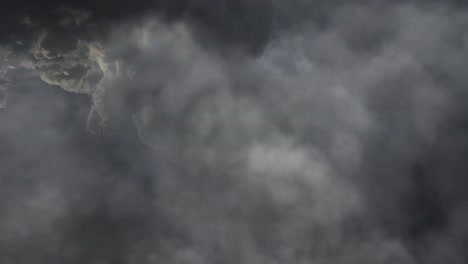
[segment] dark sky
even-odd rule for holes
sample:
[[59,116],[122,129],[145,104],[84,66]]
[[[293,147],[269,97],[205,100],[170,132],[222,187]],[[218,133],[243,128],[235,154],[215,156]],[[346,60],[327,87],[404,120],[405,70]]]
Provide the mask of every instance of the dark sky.
[[468,56],[468,11],[463,1],[439,1],[213,0],[71,1],[61,0],[3,1],[0,5],[0,264],[102,264],[337,263],[463,264],[468,262],[468,113]]

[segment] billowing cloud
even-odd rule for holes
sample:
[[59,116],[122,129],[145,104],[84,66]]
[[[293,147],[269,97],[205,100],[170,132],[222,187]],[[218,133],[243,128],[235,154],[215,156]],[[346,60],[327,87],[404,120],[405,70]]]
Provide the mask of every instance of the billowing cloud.
[[[466,214],[466,111],[465,106],[467,77],[463,72],[467,65],[466,6],[455,1],[444,3],[413,1],[348,1],[193,1],[122,1],[119,5],[104,1],[43,1],[11,5],[11,14],[1,19],[10,28],[1,39],[0,90],[1,123],[5,124],[0,130],[2,192],[0,229],[7,234],[0,242],[0,257],[25,262],[112,263],[464,263],[468,258],[463,249],[467,235]],[[6,90],[10,100],[6,106]]]

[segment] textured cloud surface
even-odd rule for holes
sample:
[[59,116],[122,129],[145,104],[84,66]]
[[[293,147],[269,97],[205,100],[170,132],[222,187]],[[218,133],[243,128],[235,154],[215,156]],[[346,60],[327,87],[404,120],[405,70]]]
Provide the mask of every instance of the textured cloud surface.
[[265,0],[89,1],[38,1],[6,1],[0,17],[0,253],[0,263],[107,263],[111,264],[178,263],[350,263],[467,263],[468,238],[468,162],[467,89],[468,11],[462,1],[283,1]]

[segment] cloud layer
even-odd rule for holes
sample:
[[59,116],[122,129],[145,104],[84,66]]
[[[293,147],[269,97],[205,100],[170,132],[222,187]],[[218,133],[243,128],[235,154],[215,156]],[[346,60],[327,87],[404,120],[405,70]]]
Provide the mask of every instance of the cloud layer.
[[124,1],[118,5],[105,1],[60,1],[12,2],[1,23],[6,33],[1,37],[0,92],[0,158],[1,218],[0,261],[7,263],[409,263],[465,263],[467,234],[466,125],[466,75],[468,40],[464,30],[468,24],[465,6],[458,2],[387,1],[222,1],[196,0],[192,1]]

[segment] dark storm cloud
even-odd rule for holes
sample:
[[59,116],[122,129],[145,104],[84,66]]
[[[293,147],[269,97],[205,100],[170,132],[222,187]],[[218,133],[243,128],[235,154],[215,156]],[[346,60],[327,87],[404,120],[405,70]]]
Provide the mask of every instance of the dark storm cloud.
[[0,112],[1,215],[0,229],[6,234],[0,241],[1,257],[26,263],[406,263],[466,263],[467,213],[467,150],[466,99],[467,37],[464,32],[468,22],[463,2],[413,1],[223,1],[195,0],[191,1],[89,1],[60,1],[10,2],[2,18],[1,91],[8,91],[8,107]]
[[[8,1],[2,4],[6,7],[2,12],[2,40],[12,40],[19,37],[23,37],[29,33],[28,27],[49,27],[53,29],[60,30],[57,24],[67,25],[66,29],[61,29],[62,39],[54,41],[54,46],[66,40],[62,37],[75,33],[89,34],[93,31],[105,34],[109,23],[121,20],[134,18],[150,13],[157,13],[159,17],[167,21],[175,21],[183,19],[190,19],[192,24],[203,36],[200,41],[216,42],[229,46],[236,46],[257,52],[267,40],[271,24],[273,4],[271,0],[240,1],[186,0],[151,0],[121,1],[117,4],[110,0],[92,1],[73,1],[45,0],[43,1]],[[93,23],[93,29],[82,30],[76,29],[86,17]]]

